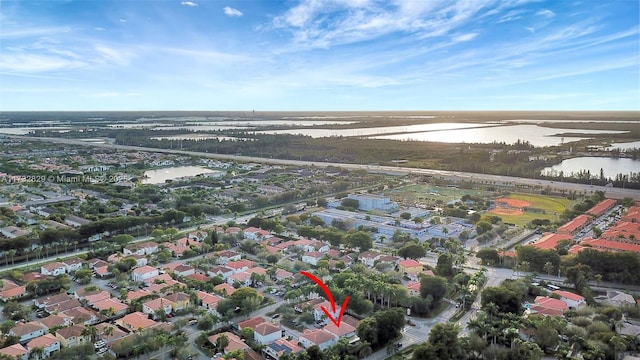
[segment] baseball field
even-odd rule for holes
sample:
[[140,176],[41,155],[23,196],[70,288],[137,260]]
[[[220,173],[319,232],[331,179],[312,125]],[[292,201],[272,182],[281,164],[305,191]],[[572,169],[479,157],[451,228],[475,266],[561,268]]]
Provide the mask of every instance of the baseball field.
[[533,194],[513,193],[508,196],[494,200],[496,205],[490,212],[502,217],[503,222],[512,223],[518,225],[524,225],[534,219],[548,219],[552,221],[556,220],[559,214],[572,205],[572,201],[565,198]]

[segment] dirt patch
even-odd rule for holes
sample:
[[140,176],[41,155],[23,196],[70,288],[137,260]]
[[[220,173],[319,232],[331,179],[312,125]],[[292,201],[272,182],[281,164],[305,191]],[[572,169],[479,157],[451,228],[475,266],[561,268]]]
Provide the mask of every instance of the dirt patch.
[[495,208],[489,211],[490,212],[497,215],[514,215],[512,216],[522,215],[524,212],[522,210],[506,208]]
[[499,198],[495,200],[496,209],[497,208],[518,209],[518,210],[522,211],[523,208],[528,207],[531,205],[528,201],[516,199],[506,198]]

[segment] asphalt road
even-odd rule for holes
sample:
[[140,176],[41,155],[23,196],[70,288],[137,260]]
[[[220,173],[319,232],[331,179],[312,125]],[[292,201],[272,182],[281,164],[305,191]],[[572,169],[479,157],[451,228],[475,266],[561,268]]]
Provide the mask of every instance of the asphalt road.
[[533,187],[539,186],[544,188],[548,186],[554,189],[560,190],[581,192],[585,191],[590,192],[599,190],[605,192],[607,197],[618,199],[629,197],[640,200],[640,190],[607,187],[601,186],[523,178],[506,176],[463,172],[388,166],[340,163],[330,162],[318,162],[295,160],[267,158],[237,155],[217,154],[190,151],[109,144],[101,144],[71,139],[42,137],[18,136],[6,135],[10,138],[65,144],[77,145],[121,150],[142,151],[205,157],[222,160],[264,163],[269,164],[325,167],[332,166],[355,170],[366,170],[373,173],[398,174],[428,175],[452,180],[481,181],[490,182],[500,186],[510,187],[516,185],[527,185]]

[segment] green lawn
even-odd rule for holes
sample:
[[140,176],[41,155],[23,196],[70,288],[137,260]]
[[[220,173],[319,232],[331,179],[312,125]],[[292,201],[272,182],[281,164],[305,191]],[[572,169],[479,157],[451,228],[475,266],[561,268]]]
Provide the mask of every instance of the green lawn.
[[508,196],[508,198],[529,201],[531,207],[546,210],[545,214],[534,213],[526,212],[521,215],[500,215],[504,222],[511,223],[518,225],[525,225],[533,219],[548,219],[553,222],[557,220],[559,215],[567,208],[571,207],[573,202],[566,198],[533,194],[513,193]]

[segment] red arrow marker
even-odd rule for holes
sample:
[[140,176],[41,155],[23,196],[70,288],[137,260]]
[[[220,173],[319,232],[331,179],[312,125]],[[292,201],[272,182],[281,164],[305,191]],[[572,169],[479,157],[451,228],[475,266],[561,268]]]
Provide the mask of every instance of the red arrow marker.
[[344,312],[350,298],[349,296],[346,297],[341,307],[337,320],[333,316],[336,312],[336,307],[335,302],[331,293],[328,287],[318,278],[312,274],[304,271],[301,271],[300,273],[315,282],[325,293],[332,307],[332,311],[331,314],[323,305],[321,308],[327,317],[338,327],[340,326]]

